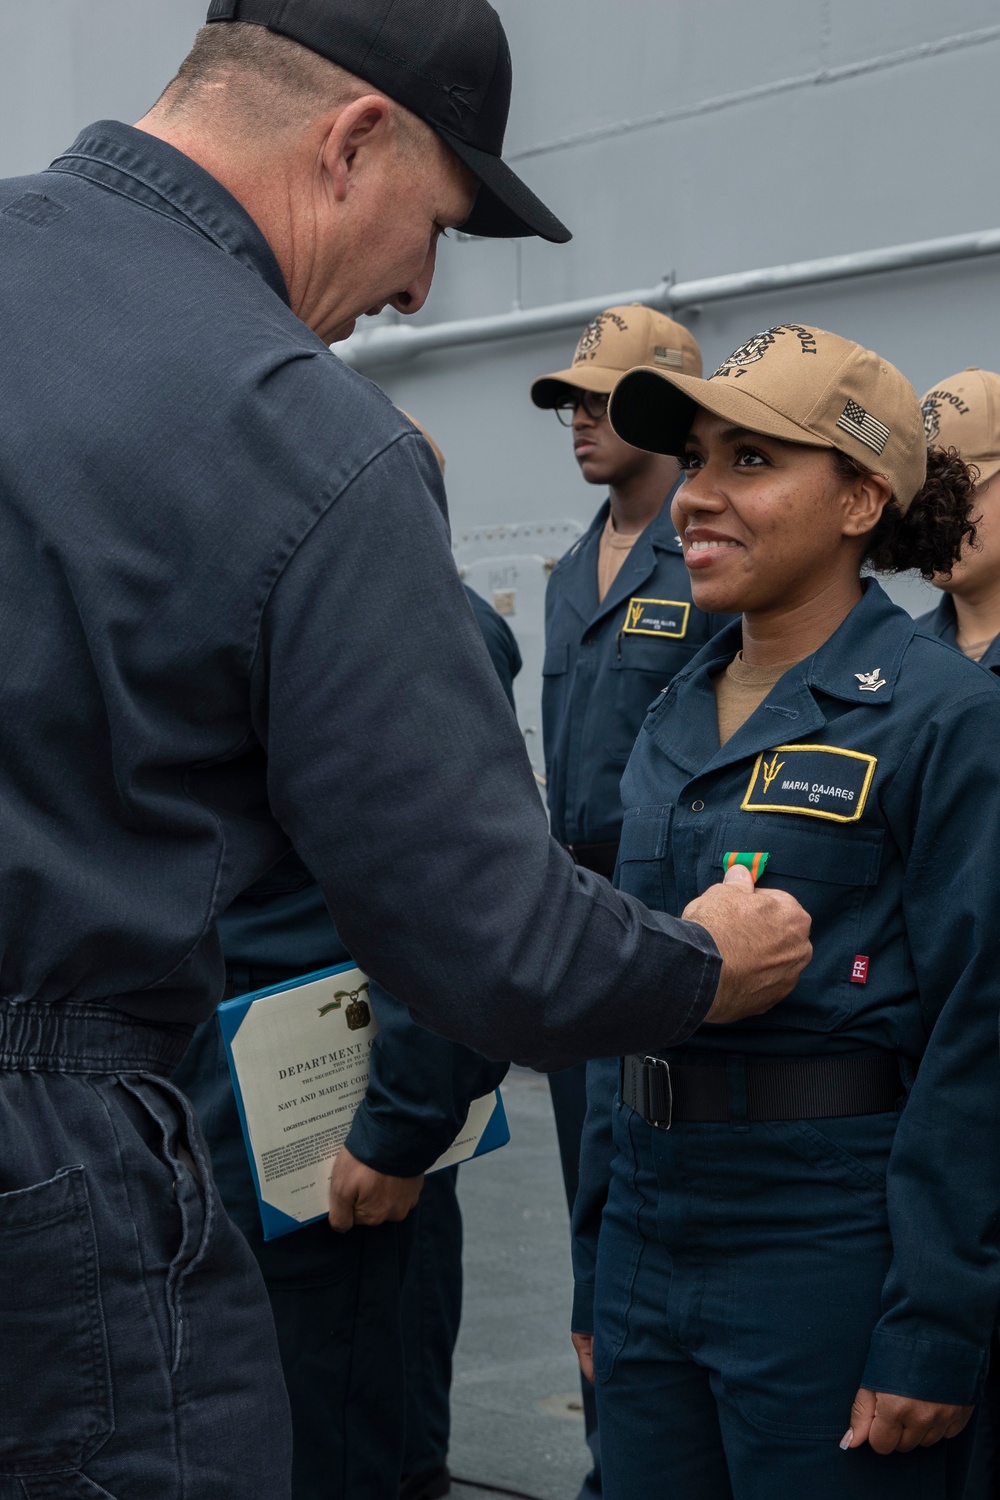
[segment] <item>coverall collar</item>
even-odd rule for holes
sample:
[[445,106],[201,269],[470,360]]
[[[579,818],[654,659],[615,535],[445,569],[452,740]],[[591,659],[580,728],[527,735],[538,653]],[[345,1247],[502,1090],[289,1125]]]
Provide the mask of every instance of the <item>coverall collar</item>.
[[588,629],[635,594],[654,573],[657,565],[656,551],[681,553],[682,549],[670,516],[671,489],[661,510],[639,535],[603,601],[597,600],[597,555],[601,536],[610,513],[610,498],[605,500],[587,531],[573,547],[560,568],[565,596]]
[[829,721],[820,700],[823,695],[857,706],[879,707],[891,702],[905,650],[917,628],[912,618],[893,603],[873,579],[864,580],[862,598],[828,640],[814,654],[788,670],[745,724],[706,762],[705,747],[718,739],[716,702],[711,678],[726,667],[742,646],[742,622],[738,620],[717,635],[675,679],[669,691],[683,703],[683,712],[661,716],[653,730],[654,738],[675,763],[695,774],[713,770],[769,749],[783,741],[803,741]]
[[283,302],[289,302],[287,289],[275,256],[257,224],[226,188],[188,156],[156,137],[117,121],[100,121],[84,130],[66,153],[57,158],[47,171],[82,176],[191,228],[258,274]]
[[[919,624],[922,629],[944,641],[958,650],[957,635],[957,617],[953,599],[948,593],[942,593],[941,599],[935,610],[920,620]],[[1000,675],[1000,634],[989,645],[980,660],[980,665]]]

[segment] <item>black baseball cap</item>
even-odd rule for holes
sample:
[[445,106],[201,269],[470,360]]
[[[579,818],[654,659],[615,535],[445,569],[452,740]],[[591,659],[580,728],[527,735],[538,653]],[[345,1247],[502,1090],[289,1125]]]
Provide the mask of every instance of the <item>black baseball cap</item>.
[[375,86],[428,124],[480,180],[481,188],[471,216],[461,228],[468,233],[495,239],[531,235],[564,244],[572,235],[500,158],[511,97],[512,71],[508,44],[500,19],[488,0],[212,0],[207,22],[241,22],[262,25],[297,42]]

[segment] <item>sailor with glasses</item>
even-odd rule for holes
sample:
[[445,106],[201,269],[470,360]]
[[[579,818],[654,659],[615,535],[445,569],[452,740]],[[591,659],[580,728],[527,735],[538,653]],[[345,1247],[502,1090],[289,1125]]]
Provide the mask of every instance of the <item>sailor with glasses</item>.
[[[543,727],[548,803],[553,833],[581,864],[610,878],[615,868],[622,820],[619,782],[649,704],[730,617],[702,613],[692,604],[688,575],[668,504],[681,476],[676,459],[630,447],[615,434],[606,415],[610,394],[622,373],[641,364],[701,376],[701,350],[688,330],[651,308],[635,304],[608,308],[584,328],[570,368],[534,380],[531,400],[572,429],[574,456],[587,483],[607,486],[609,493],[587,532],[555,566],[546,595],[546,647],[543,668]],[[549,1075],[567,1197],[571,1214],[579,1180],[580,1143],[587,1102],[588,1069],[582,1065]],[[580,1496],[600,1494],[599,1450],[592,1388],[584,1382],[587,1439],[596,1460]],[[605,1094],[609,1117],[618,1065],[608,1066],[606,1091],[599,1063],[589,1073],[590,1090]]]

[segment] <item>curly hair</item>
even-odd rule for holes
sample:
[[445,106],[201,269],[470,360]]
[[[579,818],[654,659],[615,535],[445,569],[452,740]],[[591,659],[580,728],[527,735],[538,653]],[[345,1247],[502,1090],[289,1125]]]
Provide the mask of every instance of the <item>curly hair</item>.
[[[976,522],[973,516],[979,472],[966,464],[955,448],[928,448],[926,481],[904,513],[892,498],[872,533],[863,560],[874,572],[895,573],[917,570],[926,578],[949,574],[965,546],[976,547]],[[848,455],[834,449],[833,458],[840,477],[850,480],[871,471]]]

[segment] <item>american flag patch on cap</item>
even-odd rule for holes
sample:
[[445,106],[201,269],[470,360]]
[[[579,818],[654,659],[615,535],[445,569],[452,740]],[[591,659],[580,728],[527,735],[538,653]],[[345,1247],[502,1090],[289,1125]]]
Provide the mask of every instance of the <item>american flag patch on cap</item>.
[[838,428],[850,434],[874,451],[877,455],[881,455],[891,434],[890,428],[876,419],[855,401],[849,400],[836,424]]

